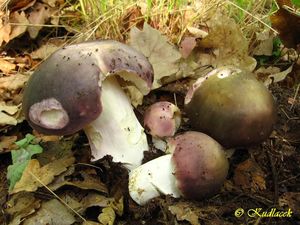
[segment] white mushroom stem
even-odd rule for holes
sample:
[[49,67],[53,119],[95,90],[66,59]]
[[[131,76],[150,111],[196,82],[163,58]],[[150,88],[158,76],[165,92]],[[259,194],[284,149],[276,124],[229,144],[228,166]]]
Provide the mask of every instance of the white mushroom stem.
[[89,140],[93,158],[93,160],[97,160],[107,155],[111,155],[114,162],[119,162],[123,163],[125,167],[131,170],[142,164],[141,163],[143,158],[143,152],[148,150],[148,146],[147,139],[142,126],[141,126],[134,113],[133,108],[128,97],[124,92],[117,81],[115,77],[108,77],[103,81],[101,91],[101,99],[103,111],[100,116],[87,127],[84,130]]
[[132,199],[139,205],[143,205],[153,198],[162,195],[171,195],[174,197],[180,197],[181,195],[176,185],[176,179],[174,175],[174,167],[172,161],[172,154],[168,154],[155,159],[148,162],[131,171],[129,175],[129,192]]

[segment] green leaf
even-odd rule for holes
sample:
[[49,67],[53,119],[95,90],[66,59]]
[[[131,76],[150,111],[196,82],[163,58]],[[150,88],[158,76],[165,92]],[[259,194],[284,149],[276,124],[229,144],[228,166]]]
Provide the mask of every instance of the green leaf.
[[17,150],[13,150],[11,151],[12,161],[12,165],[8,166],[7,178],[9,181],[9,190],[12,190],[17,182],[21,179],[23,172],[31,159],[33,155],[37,154],[42,153],[43,150],[41,146],[37,143],[35,143],[35,138],[32,134],[27,134],[24,139],[20,140],[14,143],[19,147]]

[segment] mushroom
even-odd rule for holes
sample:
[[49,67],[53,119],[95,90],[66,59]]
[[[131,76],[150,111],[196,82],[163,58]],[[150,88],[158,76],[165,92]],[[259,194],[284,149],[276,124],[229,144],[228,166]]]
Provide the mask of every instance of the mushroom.
[[129,170],[141,164],[144,151],[148,150],[148,143],[143,129],[136,117],[129,99],[122,89],[119,82],[121,80],[123,84],[134,84],[142,94],[146,94],[150,91],[153,80],[153,69],[145,56],[126,45],[116,41],[108,40],[85,42],[64,47],[54,53],[40,65],[30,78],[24,92],[23,103],[23,109],[26,118],[30,125],[40,133],[56,135],[68,135],[84,129],[90,144],[93,160],[99,159],[106,155],[112,155],[113,161],[123,163]]
[[215,139],[223,146],[227,148],[242,147],[258,144],[268,138],[273,129],[276,119],[276,107],[273,97],[266,87],[255,78],[253,74],[234,67],[222,67],[212,71],[204,77],[198,79],[189,90],[185,99],[185,111],[191,125],[195,130],[206,133]]
[[148,107],[144,114],[144,127],[146,131],[152,136],[152,141],[155,147],[161,150],[165,151],[166,145],[166,138],[174,136],[179,127],[181,123],[181,114],[180,110],[177,106],[170,102],[166,101],[160,101],[153,104]]
[[181,196],[185,198],[197,200],[214,195],[219,190],[227,176],[229,164],[221,145],[209,136],[203,133],[193,131],[189,131],[182,134],[178,135],[168,142],[172,153],[160,157],[150,161],[136,168],[129,173],[129,194],[134,201],[140,205],[146,204],[149,200],[162,194],[171,196],[177,198]]

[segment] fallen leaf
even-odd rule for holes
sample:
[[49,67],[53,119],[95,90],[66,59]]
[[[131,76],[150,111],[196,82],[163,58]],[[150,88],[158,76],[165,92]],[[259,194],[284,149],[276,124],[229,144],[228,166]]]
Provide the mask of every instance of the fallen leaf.
[[234,176],[233,178],[235,185],[239,186],[243,189],[245,190],[249,190],[253,192],[255,192],[266,189],[266,184],[265,179],[266,175],[265,174],[257,163],[251,158],[250,158],[246,160],[237,165],[237,166],[234,172]]
[[72,156],[68,156],[70,157],[63,157],[41,167],[39,161],[35,159],[30,160],[26,168],[25,169],[21,178],[16,184],[14,188],[10,193],[16,193],[22,191],[27,191],[29,192],[36,191],[38,188],[48,184],[53,181],[54,177],[60,174],[65,171],[66,171],[67,167],[71,165],[75,162],[75,158]]
[[293,65],[290,66],[290,67],[285,70],[281,72],[269,75],[267,79],[264,82],[265,86],[267,86],[267,88],[270,84],[275,83],[282,81],[286,78],[287,75],[291,73],[293,69]]
[[32,6],[33,6],[36,1],[37,0],[10,0],[8,4],[8,8],[13,11],[24,10]]
[[8,43],[10,39],[11,25],[9,23],[9,15],[8,13],[6,14],[0,11],[0,46],[2,46],[3,42]]
[[187,221],[192,225],[200,225],[199,220],[199,219],[196,213],[192,211],[190,207],[188,207],[178,204],[180,205],[173,205],[168,208],[171,213],[176,216],[177,220],[180,221]]
[[1,136],[0,139],[0,154],[3,153],[4,153],[8,152],[14,148],[15,148],[15,144],[13,143],[17,140],[17,136]]
[[213,49],[215,56],[215,60],[212,65],[215,67],[225,66],[232,65],[245,69],[249,71],[253,71],[256,66],[256,60],[248,55],[248,46],[249,44],[239,27],[234,20],[218,10],[206,23],[208,27],[208,35],[204,38],[198,42],[200,47],[204,48]]
[[280,8],[279,9],[276,13],[270,16],[271,21],[272,25],[279,33],[279,35],[285,46],[289,48],[296,48],[297,44],[299,44],[300,42],[300,35],[299,37],[300,29],[300,18],[299,14],[293,12],[292,9],[292,5],[290,0],[277,0],[277,3]]
[[40,200],[39,200],[35,198],[33,193],[23,192],[22,193],[18,193],[14,195],[7,201],[4,211],[10,216],[11,220],[9,224],[10,225],[17,225],[21,224],[22,220],[28,216],[34,213],[40,206]]
[[0,58],[0,69],[3,73],[7,75],[8,74],[9,74],[13,71],[15,70],[16,66],[15,64],[9,61],[2,58]]
[[53,12],[53,9],[48,5],[41,3],[37,2],[33,7],[33,8],[32,12],[29,13],[28,20],[31,26],[28,27],[27,30],[28,31],[31,38],[34,39],[38,36],[39,31],[42,29],[44,24],[48,21],[49,21],[51,16]]
[[14,11],[16,12],[11,13],[10,18],[10,23],[14,23],[14,25],[12,25],[11,30],[9,37],[10,41],[11,40],[25,33],[28,27],[29,23],[29,22],[26,16],[24,11],[20,11],[22,12]]
[[283,193],[279,198],[279,205],[282,207],[287,207],[291,209],[293,213],[293,214],[300,215],[300,192],[285,192],[287,193]]
[[197,42],[196,43],[196,38],[194,37],[185,37],[180,44],[180,48],[179,49],[182,56],[182,57],[186,59],[191,53],[196,46]]
[[76,220],[73,214],[68,208],[56,199],[53,199],[46,202],[42,203],[41,207],[37,212],[36,214],[27,219],[23,222],[23,225],[43,225],[47,224],[56,225],[69,225],[73,224]]
[[115,211],[114,211],[112,207],[107,207],[102,209],[102,213],[98,216],[98,220],[101,224],[106,225],[113,225],[115,221],[116,217]]
[[61,47],[57,45],[52,43],[47,43],[41,46],[41,47],[34,51],[30,54],[33,59],[46,59],[48,57],[54,52],[60,48]]
[[9,125],[16,125],[18,123],[17,116],[18,118],[17,112],[19,112],[21,107],[20,106],[11,106],[7,105],[3,102],[0,102],[0,126]]
[[170,76],[175,74],[179,69],[178,63],[181,55],[177,49],[172,44],[168,42],[167,38],[164,36],[157,30],[152,27],[146,23],[144,23],[143,31],[138,29],[139,28],[133,27],[130,32],[130,45],[145,55],[149,60],[153,67],[154,73],[153,90],[161,86],[162,82],[161,83],[162,78]]
[[258,32],[254,35],[256,35],[256,42],[258,42],[258,44],[254,47],[253,52],[254,55],[260,55],[271,56],[273,53],[273,44],[274,36],[270,31],[269,29],[265,29],[264,31],[258,33]]

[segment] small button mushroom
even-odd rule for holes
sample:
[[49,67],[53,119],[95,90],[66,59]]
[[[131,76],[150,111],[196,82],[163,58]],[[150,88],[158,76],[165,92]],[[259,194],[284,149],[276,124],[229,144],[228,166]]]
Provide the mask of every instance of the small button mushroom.
[[144,117],[144,127],[147,132],[152,136],[152,141],[155,147],[161,150],[165,150],[166,146],[165,141],[166,138],[174,136],[176,132],[180,126],[181,122],[181,114],[180,110],[177,106],[170,102],[166,101],[161,101],[153,104],[149,106],[145,112]]
[[162,194],[166,195],[170,195],[177,198],[181,196],[188,199],[198,200],[216,194],[225,180],[228,172],[229,164],[221,145],[210,137],[203,133],[193,131],[189,131],[182,134],[178,135],[169,142],[169,148],[172,149],[172,154],[165,155],[150,161],[132,170],[129,175],[129,192],[132,199],[140,205],[146,204],[149,200]]
[[30,125],[39,132],[47,134],[60,135],[65,135],[74,133],[83,128],[90,142],[93,160],[99,159],[106,155],[112,155],[113,161],[124,163],[127,168],[131,169],[141,164],[143,156],[143,151],[148,150],[148,144],[144,130],[136,118],[130,101],[120,85],[118,79],[135,84],[142,94],[146,94],[150,91],[153,79],[153,69],[145,56],[126,45],[116,41],[106,40],[85,42],[65,47],[55,52],[37,68],[29,80],[23,96],[23,109],[26,118]]
[[214,70],[204,77],[198,79],[193,85],[188,92],[185,99],[185,108],[186,114],[189,119],[191,125],[195,130],[206,133],[215,139],[223,146],[227,148],[242,147],[258,144],[268,138],[273,129],[276,119],[276,107],[273,97],[266,87],[254,77],[251,73],[232,67],[224,67]]

